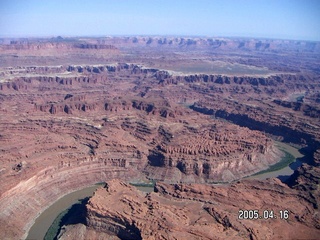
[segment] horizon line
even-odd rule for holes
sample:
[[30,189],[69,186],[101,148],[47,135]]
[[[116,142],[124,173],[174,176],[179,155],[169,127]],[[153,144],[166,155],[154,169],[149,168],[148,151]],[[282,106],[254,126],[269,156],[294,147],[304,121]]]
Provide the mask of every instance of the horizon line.
[[216,35],[200,35],[176,34],[178,35],[170,34],[112,34],[108,35],[100,34],[94,35],[96,34],[88,35],[58,35],[60,34],[54,35],[56,34],[48,35],[29,35],[31,36],[23,35],[16,35],[18,36],[10,35],[1,35],[0,33],[0,39],[25,39],[23,38],[30,39],[49,39],[56,38],[60,37],[64,39],[79,38],[111,38],[134,37],[180,37],[187,38],[185,37],[192,38],[215,38],[238,39],[242,39],[265,40],[272,40],[293,41],[297,41],[316,42],[320,42],[320,40],[301,39],[295,38],[286,38],[268,37],[246,36],[238,36]]

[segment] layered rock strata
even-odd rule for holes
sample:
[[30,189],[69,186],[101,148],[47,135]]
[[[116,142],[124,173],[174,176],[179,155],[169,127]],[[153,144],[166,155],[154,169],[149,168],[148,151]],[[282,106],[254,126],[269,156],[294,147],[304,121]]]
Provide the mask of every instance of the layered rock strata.
[[[146,195],[129,185],[117,180],[107,182],[106,186],[97,190],[87,205],[87,221],[86,226],[82,225],[66,226],[60,234],[59,239],[85,239],[89,237],[109,236],[113,239],[224,239],[288,239],[296,238],[301,239],[316,239],[320,231],[320,224],[319,211],[312,203],[313,199],[305,192],[292,189],[282,184],[277,180],[269,180],[265,182],[251,181],[245,181],[227,186],[216,186],[193,184],[188,185],[182,184],[170,185],[158,182],[155,188],[155,192]],[[241,211],[257,210],[262,218],[252,219],[241,219]],[[288,215],[284,217],[281,213],[285,211]],[[81,229],[81,234],[74,229]],[[319,197],[315,200],[319,204]]]
[[[274,146],[271,140],[258,130],[300,146],[307,152],[308,160],[316,169],[319,164],[319,124],[317,112],[319,85],[319,47],[318,43],[234,39],[138,37],[132,38],[64,39],[60,37],[55,39],[12,40],[13,42],[1,39],[0,72],[0,214],[0,238],[23,238],[37,215],[58,198],[69,192],[106,179],[119,178],[135,181],[144,181],[145,177],[173,182],[211,182],[230,181],[258,171],[279,160],[281,154]],[[308,177],[307,170],[303,177],[298,181],[305,181]],[[223,74],[215,72],[215,67],[222,69]],[[202,114],[207,108],[209,116]]]
[[148,157],[149,165],[146,170],[151,172],[152,178],[159,179],[163,181],[181,180],[185,182],[202,182],[206,179],[213,182],[217,181],[228,182],[250,174],[254,172],[259,168],[264,168],[273,163],[282,156],[281,152],[274,146],[272,141],[264,137],[258,132],[251,132],[249,135],[246,129],[232,126],[224,127],[220,124],[199,127],[191,126],[186,126],[179,131],[175,131],[161,127],[158,131],[159,138],[153,140],[154,149],[150,150],[150,153]]

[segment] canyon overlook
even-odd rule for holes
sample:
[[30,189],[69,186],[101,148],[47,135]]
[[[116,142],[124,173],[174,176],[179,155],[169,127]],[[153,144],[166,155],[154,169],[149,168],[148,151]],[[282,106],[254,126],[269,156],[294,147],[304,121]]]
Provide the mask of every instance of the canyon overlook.
[[[263,236],[273,239],[280,232],[280,228],[270,229],[278,224],[287,228],[292,236],[309,237],[316,236],[320,230],[318,206],[319,201],[320,127],[319,88],[319,43],[262,40],[144,37],[61,39],[1,40],[0,87],[0,211],[0,239],[25,238],[37,215],[65,194],[99,182],[111,180],[104,189],[99,189],[88,203],[87,225],[66,226],[65,233],[61,232],[60,239],[67,239],[67,233],[74,234],[79,231],[88,237],[113,235],[122,238],[142,239],[179,238],[223,239],[227,237],[259,239]],[[286,155],[275,143],[275,139],[301,148],[305,156],[303,165],[284,183],[277,179],[262,181],[241,179],[259,172],[280,161]],[[261,208],[263,203],[255,197],[256,193],[272,202],[284,199],[284,203],[277,203],[273,210],[288,209],[291,215],[290,222],[269,220],[266,227],[261,222],[244,224],[233,213],[252,205]],[[143,183],[156,180],[155,192],[144,196],[122,181]],[[103,205],[101,198],[116,205],[120,201],[119,209],[132,209],[122,213]],[[161,229],[157,232],[147,221],[159,224]],[[201,212],[197,219],[193,219],[192,211]],[[295,231],[297,227],[304,229],[300,235]],[[209,185],[215,183],[226,183],[222,186]],[[176,221],[183,221],[179,228]],[[143,219],[146,214],[151,219]],[[218,209],[215,204],[224,206]]]

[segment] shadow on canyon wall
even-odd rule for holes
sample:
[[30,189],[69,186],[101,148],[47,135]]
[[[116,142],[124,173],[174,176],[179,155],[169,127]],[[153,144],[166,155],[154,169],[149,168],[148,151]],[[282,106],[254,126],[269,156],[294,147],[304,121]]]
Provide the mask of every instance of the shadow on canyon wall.
[[275,126],[268,123],[255,120],[244,114],[237,114],[229,113],[223,110],[219,110],[215,111],[212,109],[210,109],[199,107],[194,104],[190,108],[195,111],[199,112],[203,114],[209,115],[226,120],[239,126],[248,128],[251,130],[257,130],[276,137],[281,137],[283,142],[295,144],[299,145],[306,144],[308,145],[299,150],[299,152],[306,156],[299,160],[303,162],[307,163],[311,165],[315,165],[313,159],[313,155],[314,151],[320,147],[320,143],[314,139],[314,137],[310,134],[294,130],[286,126]]
[[79,203],[74,204],[68,209],[59,214],[59,215],[55,220],[48,230],[45,236],[44,240],[50,240],[52,239],[57,240],[59,235],[61,231],[65,231],[63,226],[68,225],[82,223],[82,224],[86,224],[86,213],[87,215],[86,204],[88,203],[89,197],[86,198],[82,199],[77,202]]

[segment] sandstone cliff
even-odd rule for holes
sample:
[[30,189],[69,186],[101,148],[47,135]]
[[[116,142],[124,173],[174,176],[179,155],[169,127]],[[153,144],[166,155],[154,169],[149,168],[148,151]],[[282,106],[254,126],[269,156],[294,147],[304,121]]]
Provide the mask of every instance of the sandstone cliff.
[[[319,165],[320,140],[318,115],[319,79],[318,43],[298,41],[210,38],[164,37],[132,37],[92,39],[25,39],[1,42],[0,85],[0,238],[19,239],[25,237],[36,216],[49,205],[68,192],[109,179],[118,178],[130,181],[141,181],[147,178],[162,180],[174,183],[191,182],[205,183],[233,181],[256,172],[279,160],[281,156],[270,137],[292,143],[303,149],[307,162],[316,168],[308,172],[309,165],[301,169],[292,181],[295,186],[297,182],[307,182],[308,177],[317,182],[316,172]],[[237,225],[231,220],[224,219],[224,214],[215,209],[195,208],[221,224],[219,231],[230,224]],[[315,206],[317,198],[312,191],[310,196],[302,195],[297,201],[306,201]],[[307,184],[293,187],[295,192],[282,191],[291,197],[303,188],[315,190]],[[196,221],[193,217],[180,217],[181,221],[189,227]],[[302,222],[314,208],[308,207],[305,214],[301,212],[296,214]],[[239,185],[239,196],[254,187],[244,184],[243,188]],[[259,194],[264,197],[264,191],[271,195],[277,194],[265,187]],[[72,228],[84,233],[86,226]],[[265,197],[272,203],[282,199]],[[255,182],[257,188],[265,186],[263,182]],[[302,103],[298,111],[297,95]],[[243,230],[244,237],[252,234]],[[230,230],[230,234],[236,234],[236,230]],[[191,219],[187,224],[184,219]],[[307,229],[312,225],[306,223]]]
[[[290,239],[294,238],[303,239],[316,238],[320,232],[320,222],[318,210],[311,202],[311,198],[304,192],[291,189],[275,180],[270,180],[266,182],[244,181],[228,186],[216,186],[193,184],[188,185],[182,184],[170,185],[158,182],[155,188],[155,192],[145,195],[133,187],[117,180],[107,182],[106,186],[97,190],[87,205],[87,221],[86,226],[81,225],[67,226],[60,234],[59,239],[85,239],[91,236],[116,237],[122,239],[242,239]],[[278,218],[260,219],[240,219],[239,210],[258,210],[262,218],[264,210],[272,211]],[[288,211],[288,219],[281,217],[280,211]],[[81,229],[80,235],[74,229]],[[315,201],[319,203],[319,198]]]

